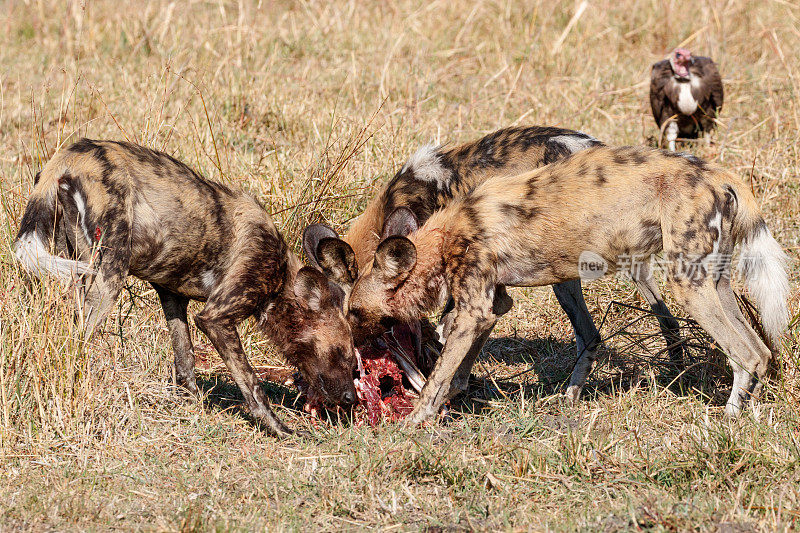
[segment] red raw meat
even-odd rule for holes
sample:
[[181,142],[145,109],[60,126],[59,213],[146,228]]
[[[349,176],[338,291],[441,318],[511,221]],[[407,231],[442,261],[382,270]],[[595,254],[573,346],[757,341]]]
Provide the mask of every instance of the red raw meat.
[[[365,421],[371,426],[376,426],[382,421],[399,421],[413,411],[413,402],[417,395],[413,388],[406,388],[404,381],[404,374],[392,351],[402,351],[402,356],[416,368],[420,362],[419,328],[404,326],[397,326],[373,342],[359,347],[359,360],[358,377],[354,380],[359,401],[352,411],[357,424]],[[320,398],[307,398],[303,410],[315,416],[322,414],[324,406]],[[298,378],[296,384],[303,395],[309,391],[307,385]],[[432,348],[432,354],[426,352],[423,357],[427,360],[438,358],[438,349]],[[423,376],[417,369],[416,374]]]
[[356,389],[360,400],[366,409],[367,421],[371,426],[375,426],[383,419],[391,421],[397,421],[408,415],[413,409],[413,400],[403,385],[403,376],[401,371],[388,349],[378,351],[364,350],[367,355],[362,355],[363,369],[361,376],[356,382]]

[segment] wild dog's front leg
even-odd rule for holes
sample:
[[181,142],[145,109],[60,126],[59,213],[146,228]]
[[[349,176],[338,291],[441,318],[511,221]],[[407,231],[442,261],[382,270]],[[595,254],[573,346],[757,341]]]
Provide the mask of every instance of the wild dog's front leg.
[[277,436],[285,436],[291,434],[291,430],[277,418],[271,409],[267,398],[254,371],[248,361],[240,340],[236,326],[236,321],[224,316],[219,315],[214,307],[208,309],[211,304],[207,304],[203,311],[195,316],[195,324],[206,334],[221,356],[243,396],[246,404],[252,416],[258,421],[265,424],[267,428]]
[[464,359],[459,366],[451,382],[449,391],[445,400],[446,402],[459,394],[467,391],[469,383],[469,376],[476,360],[482,349],[492,332],[496,321],[494,321],[486,329],[473,343]]
[[583,298],[580,280],[572,280],[551,286],[560,304],[569,317],[575,333],[578,357],[573,369],[568,387],[565,396],[570,403],[576,403],[592,367],[601,338]]
[[189,299],[184,296],[174,293],[156,284],[152,284],[160,299],[170,333],[173,350],[177,384],[184,387],[194,394],[199,393],[194,370],[195,366],[195,360],[191,338],[188,326],[187,311]]
[[[454,376],[462,362],[472,354],[479,340],[486,330],[490,330],[494,322],[487,323],[472,316],[466,315],[455,311],[456,315],[453,321],[453,327],[447,339],[442,353],[424,387],[416,406],[407,419],[408,424],[418,424],[435,417],[439,410],[451,395],[451,385]],[[476,351],[481,351],[479,346]]]
[[[467,356],[459,366],[452,381],[448,398],[449,399],[460,393],[467,391],[470,373],[479,354],[493,330],[496,319],[481,337],[473,344]],[[492,312],[495,318],[505,314],[513,307],[513,300],[508,294],[504,285],[498,285],[495,291]]]
[[452,394],[451,384],[456,373],[465,360],[474,359],[482,346],[481,339],[485,340],[496,322],[496,317],[492,312],[492,299],[484,297],[478,301],[471,301],[465,304],[457,302],[451,328],[441,355],[431,375],[425,385],[415,408],[406,421],[410,424],[418,424],[435,417],[442,406]]

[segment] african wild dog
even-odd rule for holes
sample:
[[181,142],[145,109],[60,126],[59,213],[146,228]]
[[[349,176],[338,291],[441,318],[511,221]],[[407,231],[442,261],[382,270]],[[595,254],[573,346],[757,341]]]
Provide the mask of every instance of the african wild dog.
[[[351,326],[367,332],[381,329],[380,321],[389,316],[410,321],[435,308],[448,293],[455,300],[454,319],[442,354],[409,421],[416,424],[431,417],[448,398],[465,388],[470,368],[500,314],[510,308],[498,295],[504,286],[540,286],[578,278],[581,253],[591,253],[615,271],[621,256],[648,257],[662,250],[669,262],[668,281],[675,297],[728,354],[734,371],[734,384],[725,412],[738,415],[743,399],[758,392],[771,352],[742,316],[730,285],[730,265],[726,262],[737,243],[743,243],[741,268],[761,314],[766,333],[777,342],[787,322],[788,281],[785,269],[786,256],[768,230],[749,187],[737,177],[691,156],[643,148],[593,147],[530,173],[487,180],[466,196],[433,215],[426,224],[407,236],[391,235],[378,245],[373,263],[354,285],[348,302]],[[413,215],[403,208],[391,216],[393,226],[414,229]],[[592,365],[589,357],[581,357],[577,366],[585,377]]]
[[223,359],[241,391],[252,415],[277,435],[290,431],[271,411],[269,403],[244,352],[236,329],[238,324],[252,315],[290,363],[297,365],[314,394],[335,402],[350,403],[356,401],[352,374],[356,363],[351,333],[340,302],[336,301],[322,272],[303,266],[287,245],[263,207],[249,196],[208,180],[171,156],[129,143],[83,139],[56,154],[39,173],[13,247],[24,268],[34,274],[48,272],[68,281],[78,274],[83,303],[81,311],[87,338],[110,312],[129,273],[151,283],[160,299],[171,334],[177,382],[197,394],[193,350],[187,320],[188,300],[207,301],[203,311],[195,316],[195,323],[207,335]]
[[[467,194],[479,184],[489,179],[505,175],[515,175],[552,163],[581,150],[603,144],[596,139],[581,132],[560,128],[535,126],[502,129],[473,142],[447,149],[428,146],[416,152],[370,203],[363,214],[355,220],[344,240],[340,240],[332,229],[319,224],[308,227],[304,233],[304,249],[310,260],[348,293],[358,276],[359,269],[363,270],[372,260],[381,235],[386,236],[390,230],[385,223],[389,214],[399,207],[408,207],[419,223],[424,223],[435,212]],[[553,291],[570,319],[575,332],[578,356],[594,360],[600,337],[582,296],[580,280],[576,279],[553,284]],[[645,269],[640,269],[634,277],[635,283],[657,317],[674,361],[682,361],[682,349],[678,332],[678,324],[665,305],[656,284]],[[576,367],[566,395],[572,402],[577,400],[585,379],[583,371]],[[357,345],[368,338],[356,327],[354,333]],[[556,196],[540,201],[560,202]]]

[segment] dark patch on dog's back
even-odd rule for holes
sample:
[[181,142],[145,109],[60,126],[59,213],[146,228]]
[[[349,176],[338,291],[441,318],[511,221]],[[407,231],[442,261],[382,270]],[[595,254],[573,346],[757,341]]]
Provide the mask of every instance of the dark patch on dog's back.
[[640,148],[628,146],[625,146],[612,149],[612,160],[614,164],[622,166],[633,165],[641,165],[646,164],[649,160],[649,152]]
[[86,138],[81,138],[76,142],[69,147],[68,150],[69,152],[78,153],[86,153],[91,152],[96,150],[99,146],[98,142],[94,140]]
[[546,165],[567,157],[573,153],[570,149],[562,143],[557,141],[548,140],[545,147],[543,162]]
[[608,180],[605,174],[605,171],[603,167],[598,165],[595,169],[596,183],[598,186],[602,186],[606,184]]
[[486,136],[479,140],[472,152],[472,158],[471,165],[478,168],[499,168],[504,166],[508,163],[507,152],[507,143],[503,142],[510,136],[508,131],[501,130]]
[[632,149],[632,156],[633,163],[639,165],[643,165],[647,163],[649,159],[648,154],[642,150]]
[[539,214],[541,210],[535,206],[526,207],[525,205],[510,203],[504,203],[500,205],[500,209],[505,218],[515,218],[525,222],[529,222]]
[[421,226],[440,206],[437,205],[438,185],[430,181],[416,179],[413,175],[413,169],[409,168],[396,174],[389,183],[384,195],[384,201],[383,212],[387,214],[402,206],[408,207],[416,217]]
[[687,162],[693,167],[699,170],[705,171],[709,168],[706,161],[692,154],[684,152],[672,152],[664,150],[660,150],[660,153],[666,157],[674,158],[678,158],[683,160]]

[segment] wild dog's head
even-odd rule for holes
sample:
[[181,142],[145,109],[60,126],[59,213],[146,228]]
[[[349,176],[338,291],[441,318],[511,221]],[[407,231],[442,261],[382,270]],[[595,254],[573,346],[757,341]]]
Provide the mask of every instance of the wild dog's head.
[[394,297],[398,290],[407,280],[416,263],[417,255],[415,245],[405,236],[419,229],[416,218],[408,208],[402,207],[394,211],[386,220],[382,233],[382,240],[377,249],[373,261],[366,265],[349,292],[347,318],[352,329],[354,340],[358,345],[375,338],[387,331],[400,319],[408,320],[414,317],[415,309],[405,308]]
[[357,362],[351,329],[345,317],[341,292],[331,286],[325,276],[314,268],[303,267],[296,276],[293,287],[296,305],[291,324],[286,324],[294,333],[286,346],[285,355],[289,362],[295,364],[309,387],[309,400],[321,399],[331,403],[352,404],[356,399],[353,377]]

